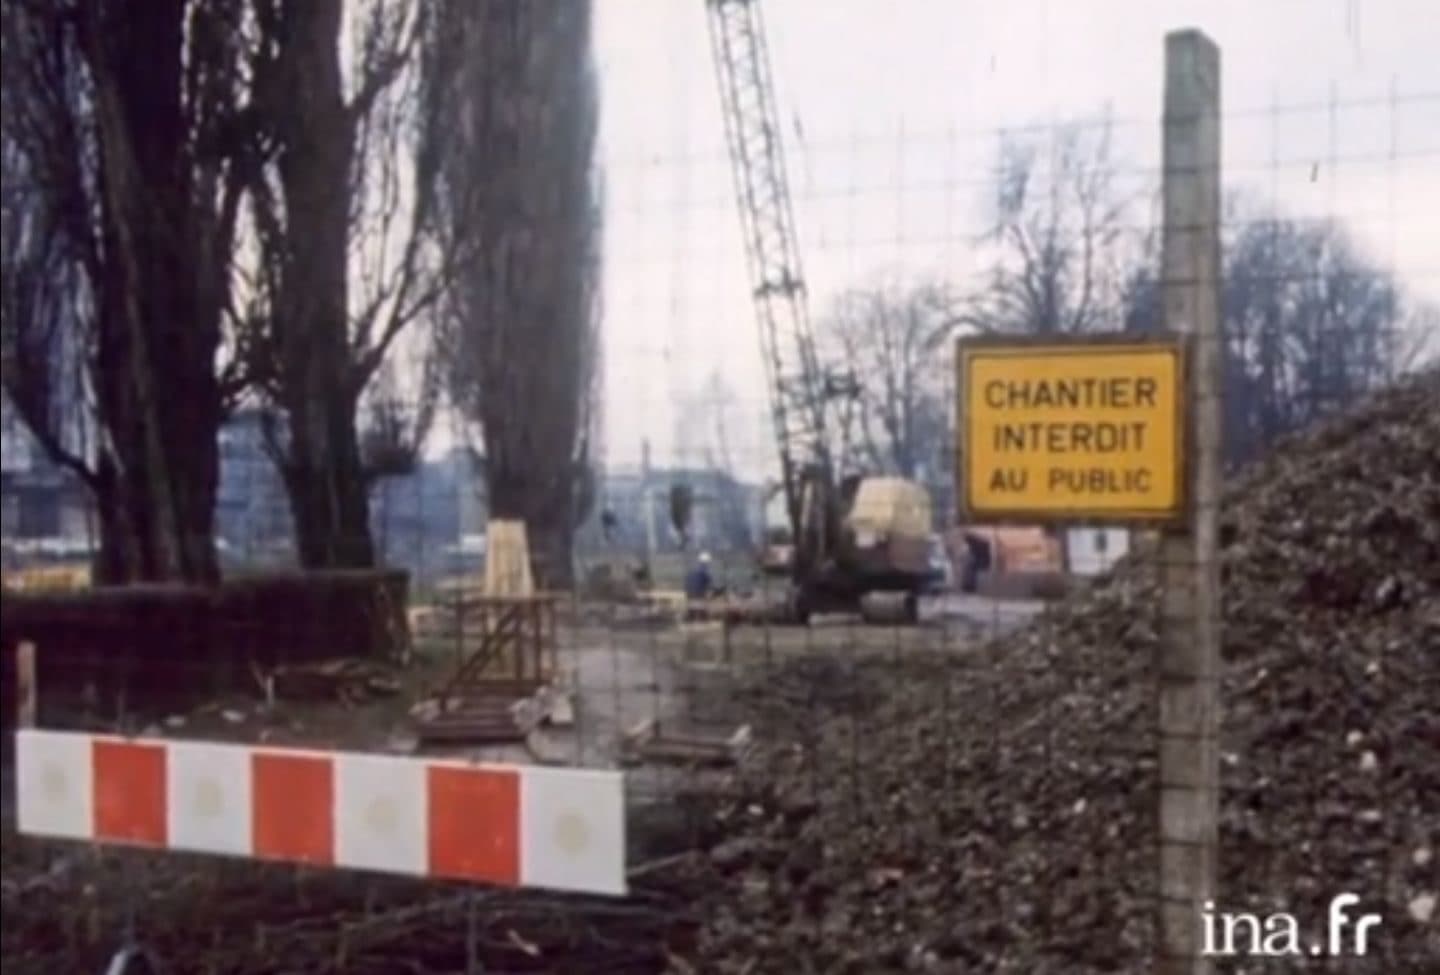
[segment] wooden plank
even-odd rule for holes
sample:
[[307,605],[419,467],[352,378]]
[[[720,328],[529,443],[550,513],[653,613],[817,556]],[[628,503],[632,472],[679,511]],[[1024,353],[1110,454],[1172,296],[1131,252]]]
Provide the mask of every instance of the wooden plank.
[[752,732],[749,725],[742,725],[729,735],[677,734],[660,730],[654,721],[647,719],[634,726],[625,733],[622,744],[623,750],[631,760],[665,761],[709,765],[730,765],[739,761],[752,742]]
[[484,592],[488,596],[530,596],[535,590],[531,567],[526,526],[523,520],[492,519],[488,527]]
[[17,687],[17,728],[33,728],[37,725],[38,705],[38,692],[36,674],[36,647],[32,641],[19,641],[16,650]]

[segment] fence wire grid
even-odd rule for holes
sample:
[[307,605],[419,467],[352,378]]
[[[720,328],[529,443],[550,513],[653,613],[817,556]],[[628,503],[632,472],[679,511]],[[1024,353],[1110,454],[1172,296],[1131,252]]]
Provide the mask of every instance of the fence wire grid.
[[[856,374],[861,391],[837,421],[851,469],[913,477],[932,495],[936,577],[915,624],[868,624],[837,614],[800,627],[698,614],[679,594],[703,551],[724,594],[770,598],[779,592],[755,567],[774,502],[775,446],[730,171],[714,93],[700,34],[676,47],[661,126],[607,129],[600,164],[605,200],[602,433],[594,504],[575,530],[572,565],[536,567],[542,588],[556,590],[552,672],[569,692],[574,713],[503,744],[446,746],[479,759],[627,769],[632,895],[619,901],[443,887],[371,876],[16,841],[7,787],[3,954],[14,971],[98,971],[128,928],[178,972],[511,972],[1149,972],[1156,892],[1156,566],[1148,535],[1086,525],[1063,531],[961,525],[955,510],[954,338],[974,333],[1094,333],[1159,329],[1160,113],[1091,112],[985,124],[891,107],[883,119],[785,104],[787,151],[809,301],[823,358]],[[1329,87],[1323,98],[1234,100],[1222,113],[1226,456],[1235,476],[1222,517],[1226,581],[1220,909],[1299,918],[1302,956],[1266,958],[1266,971],[1430,972],[1440,959],[1434,915],[1440,751],[1433,736],[1440,672],[1423,614],[1440,596],[1440,580],[1424,569],[1425,505],[1437,506],[1434,358],[1440,338],[1440,77],[1433,86]],[[458,607],[483,576],[487,498],[456,424],[439,423],[420,469],[376,486],[371,529],[384,564],[409,573],[404,638],[354,672],[267,700],[264,679],[216,677],[215,647],[239,647],[274,671],[304,671],[345,648],[268,659],[261,643],[304,644],[305,621],[227,619],[166,664],[166,705],[136,699],[101,623],[67,631],[65,664],[46,665],[44,636],[10,634],[39,643],[41,725],[397,752],[424,751],[414,716],[483,641],[483,626]],[[221,560],[236,575],[294,565],[283,488],[242,417],[222,449]],[[41,538],[84,535],[83,500],[59,513],[7,523],[7,572],[77,561]],[[1332,897],[1351,890],[1384,918],[1365,957],[1309,957]],[[795,21],[781,18],[780,63],[797,62]],[[669,506],[676,484],[691,490],[691,513],[678,528]]]

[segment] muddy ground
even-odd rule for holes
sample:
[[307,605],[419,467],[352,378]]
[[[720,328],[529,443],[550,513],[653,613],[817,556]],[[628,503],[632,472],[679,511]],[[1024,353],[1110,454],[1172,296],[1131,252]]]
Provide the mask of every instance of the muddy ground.
[[[6,769],[3,833],[3,925],[0,952],[8,972],[100,971],[132,922],[136,937],[174,972],[437,972],[462,970],[471,950],[487,971],[640,972],[668,970],[693,954],[697,918],[690,893],[674,883],[668,865],[719,840],[725,826],[714,821],[714,809],[735,797],[733,768],[709,771],[655,765],[631,768],[627,779],[631,804],[629,861],[636,870],[632,897],[618,902],[534,892],[476,891],[383,877],[33,841],[15,835],[10,770]],[[919,627],[866,626],[841,618],[819,619],[808,628],[748,627],[647,622],[603,606],[582,607],[559,631],[559,663],[576,688],[573,726],[540,730],[526,746],[462,747],[429,751],[487,760],[616,767],[624,730],[649,719],[667,731],[723,735],[750,721],[764,728],[766,708],[803,709],[806,704],[767,696],[767,684],[796,660],[875,658],[900,671],[934,654],[963,654],[976,642],[1028,620],[1040,606],[955,596],[931,600]],[[418,748],[408,711],[435,689],[455,665],[447,645],[421,645],[412,665],[399,673],[401,693],[355,704],[234,698],[153,723],[145,730],[174,736],[411,753]],[[820,673],[810,694],[851,693]]]

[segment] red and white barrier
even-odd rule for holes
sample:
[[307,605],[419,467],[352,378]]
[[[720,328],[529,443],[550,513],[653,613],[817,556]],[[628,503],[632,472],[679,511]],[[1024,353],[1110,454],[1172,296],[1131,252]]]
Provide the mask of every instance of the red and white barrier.
[[163,739],[138,739],[23,728],[17,732],[17,806],[20,832],[35,835],[488,883],[618,895],[626,893],[623,773],[598,770],[479,765],[431,759]]

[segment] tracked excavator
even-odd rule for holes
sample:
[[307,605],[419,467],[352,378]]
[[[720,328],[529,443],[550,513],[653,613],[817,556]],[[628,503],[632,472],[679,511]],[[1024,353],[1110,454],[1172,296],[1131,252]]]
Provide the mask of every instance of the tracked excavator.
[[785,518],[767,534],[760,565],[766,574],[787,579],[784,619],[804,624],[817,612],[857,613],[871,622],[914,621],[930,569],[931,501],[925,488],[905,478],[839,474],[831,440],[833,404],[858,394],[853,377],[838,376],[822,367],[810,321],[761,10],[759,0],[705,0],[737,200],[767,374],[772,420],[779,454]]

